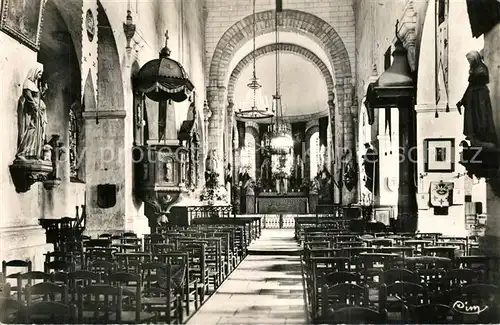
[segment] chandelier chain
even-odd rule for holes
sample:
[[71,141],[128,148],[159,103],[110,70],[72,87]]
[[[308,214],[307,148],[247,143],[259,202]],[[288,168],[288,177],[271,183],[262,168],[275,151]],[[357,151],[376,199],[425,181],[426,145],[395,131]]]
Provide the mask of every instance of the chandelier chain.
[[[256,85],[256,79],[257,81],[256,74],[256,0],[253,0],[253,81]],[[254,86],[253,91],[253,109],[256,109],[256,89]]]

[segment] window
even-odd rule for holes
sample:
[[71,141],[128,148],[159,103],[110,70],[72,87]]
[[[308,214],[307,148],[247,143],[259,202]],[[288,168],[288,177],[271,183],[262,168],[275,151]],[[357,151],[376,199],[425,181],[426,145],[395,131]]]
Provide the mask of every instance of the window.
[[320,170],[320,165],[322,160],[321,158],[321,154],[319,136],[319,132],[314,132],[309,141],[310,141],[309,147],[310,149],[310,179],[314,179]]
[[255,137],[251,133],[247,132],[245,134],[245,145],[241,151],[241,167],[247,169],[250,177],[254,179],[256,178],[256,144]]

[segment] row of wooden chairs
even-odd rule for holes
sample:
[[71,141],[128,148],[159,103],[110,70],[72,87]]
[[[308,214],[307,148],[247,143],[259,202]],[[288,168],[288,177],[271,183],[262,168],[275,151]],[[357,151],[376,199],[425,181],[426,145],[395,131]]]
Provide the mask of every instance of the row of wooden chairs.
[[[296,238],[303,246],[302,262],[312,319],[322,323],[337,323],[339,318],[335,314],[341,310],[350,317],[348,323],[369,321],[378,323],[395,322],[401,323],[420,322],[472,322],[499,321],[495,300],[500,298],[499,290],[495,282],[496,260],[490,257],[467,255],[476,239],[443,237],[439,234],[395,234],[384,232],[365,234],[350,231],[348,225],[337,218],[327,221],[323,219],[320,223],[312,221],[302,222],[296,229]],[[462,302],[474,304],[474,308],[486,308],[471,318]],[[344,307],[349,304],[357,307],[348,313]]]
[[[40,322],[34,318],[30,300],[36,291],[37,302],[59,304],[71,311],[63,318],[65,323],[86,323],[90,322],[105,323],[137,323],[152,322],[181,323],[192,314],[191,305],[196,311],[205,300],[207,295],[214,291],[245,256],[249,238],[255,238],[257,231],[250,226],[249,233],[245,236],[245,228],[240,225],[202,225],[187,228],[171,227],[161,229],[156,233],[140,238],[131,234],[114,235],[102,234],[97,238],[84,238],[79,242],[66,242],[61,245],[61,251],[47,253],[43,272],[33,271],[31,262],[16,260],[3,263],[4,279],[11,282],[2,281],[5,288],[1,310],[8,305],[18,305],[17,321]],[[58,292],[43,295],[46,299],[40,299],[41,288]],[[99,295],[100,299],[90,299],[92,295]],[[43,323],[48,320],[46,315],[41,319]],[[117,276],[123,279],[117,282]]]

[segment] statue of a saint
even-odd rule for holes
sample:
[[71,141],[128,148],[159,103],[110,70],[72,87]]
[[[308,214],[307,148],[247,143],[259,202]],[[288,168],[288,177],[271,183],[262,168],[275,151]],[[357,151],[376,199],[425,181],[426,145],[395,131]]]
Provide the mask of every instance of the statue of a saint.
[[46,106],[42,99],[47,87],[45,84],[40,90],[40,80],[43,73],[43,65],[39,64],[31,69],[23,86],[23,93],[20,102],[21,109],[19,113],[18,136],[18,149],[15,157],[22,160],[33,159],[37,160],[42,158],[43,150],[46,140],[46,129],[47,123]]
[[211,150],[210,152],[209,150],[205,163],[206,163],[205,168],[205,180],[207,181],[210,177],[211,174],[217,172],[217,163],[215,155],[215,150]]
[[496,147],[498,144],[498,140],[495,127],[488,86],[489,80],[489,74],[487,66],[484,63],[480,53],[477,51],[471,51],[466,54],[466,59],[468,60],[470,67],[468,80],[469,84],[461,100],[456,104],[461,114],[461,107],[465,106],[464,117],[464,128],[463,133],[470,142],[472,146],[489,147]]

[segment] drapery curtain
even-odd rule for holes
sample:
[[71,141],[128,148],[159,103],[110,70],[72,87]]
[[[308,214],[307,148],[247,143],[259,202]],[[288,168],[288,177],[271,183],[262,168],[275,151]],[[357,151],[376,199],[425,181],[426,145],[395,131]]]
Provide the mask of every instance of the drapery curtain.
[[327,116],[319,119],[319,130],[320,146],[327,146],[327,132],[329,120],[328,116]]
[[303,160],[302,153],[302,145],[305,139],[305,135],[306,123],[304,122],[297,122],[291,124],[292,134],[294,142],[294,156],[295,158],[298,154]]
[[246,133],[245,126],[245,122],[239,121],[237,121],[238,139],[238,148],[240,149],[244,147],[245,145],[245,137]]
[[477,38],[478,37],[492,29],[496,24],[500,22],[500,2],[497,0],[467,0],[467,6],[469,18],[473,36]]

